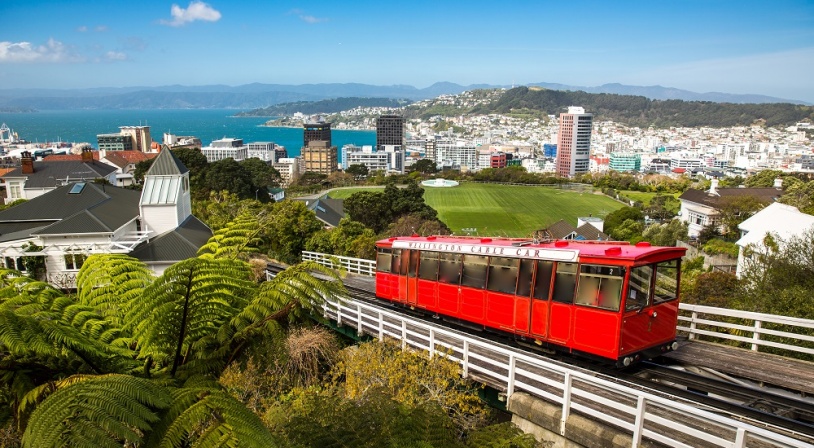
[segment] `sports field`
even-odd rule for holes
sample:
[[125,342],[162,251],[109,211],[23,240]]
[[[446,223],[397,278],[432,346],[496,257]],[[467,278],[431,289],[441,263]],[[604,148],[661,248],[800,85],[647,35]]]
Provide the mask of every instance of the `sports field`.
[[[546,187],[464,183],[459,186],[450,188],[440,188],[424,187],[426,202],[437,211],[440,219],[447,224],[455,234],[464,234],[463,228],[474,228],[478,230],[474,234],[485,236],[499,236],[526,237],[536,230],[542,229],[563,218],[570,224],[576,226],[578,217],[587,216],[602,217],[623,205],[601,194],[580,193]],[[335,190],[329,196],[336,198],[346,198],[359,189]]]

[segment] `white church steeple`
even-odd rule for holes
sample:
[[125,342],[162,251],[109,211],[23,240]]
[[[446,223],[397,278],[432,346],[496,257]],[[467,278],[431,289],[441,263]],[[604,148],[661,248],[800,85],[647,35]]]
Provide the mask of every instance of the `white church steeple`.
[[140,213],[142,222],[148,230],[152,231],[151,237],[155,237],[178,227],[191,213],[191,200],[189,184],[189,171],[165,144],[146,174],[140,202]]

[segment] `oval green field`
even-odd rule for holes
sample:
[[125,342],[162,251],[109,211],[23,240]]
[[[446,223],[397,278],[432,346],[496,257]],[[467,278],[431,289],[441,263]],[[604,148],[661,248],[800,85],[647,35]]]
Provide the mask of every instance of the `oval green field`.
[[[456,187],[448,188],[424,187],[424,197],[427,204],[437,210],[439,218],[448,225],[455,234],[465,234],[464,229],[478,229],[469,233],[486,236],[528,237],[536,230],[545,228],[561,219],[576,227],[577,218],[587,216],[602,217],[622,207],[622,204],[602,194],[583,193],[546,187],[469,183],[464,183]],[[352,189],[335,190],[330,193],[331,198],[346,198],[355,192],[365,189]]]

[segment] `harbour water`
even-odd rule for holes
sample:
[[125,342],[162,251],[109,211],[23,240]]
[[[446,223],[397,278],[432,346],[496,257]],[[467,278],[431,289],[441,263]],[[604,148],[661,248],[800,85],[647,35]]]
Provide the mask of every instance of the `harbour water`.
[[[118,133],[121,126],[149,125],[153,140],[160,142],[165,132],[177,135],[198,137],[206,147],[214,140],[226,137],[243,139],[244,143],[263,141],[270,141],[285,147],[290,157],[299,156],[303,138],[303,130],[299,128],[278,128],[261,126],[270,118],[260,117],[233,117],[237,110],[211,109],[191,109],[187,110],[91,110],[43,111],[32,113],[0,113],[0,122],[4,122],[22,138],[30,142],[87,142],[97,148],[96,134]],[[344,144],[375,145],[375,131],[332,130],[332,144],[340,149]]]

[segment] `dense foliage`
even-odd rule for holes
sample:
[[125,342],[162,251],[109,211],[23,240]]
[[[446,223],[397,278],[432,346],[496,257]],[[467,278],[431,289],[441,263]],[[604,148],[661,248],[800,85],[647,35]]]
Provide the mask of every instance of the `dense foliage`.
[[562,91],[523,87],[519,87],[506,91],[495,103],[478,105],[468,112],[482,114],[504,114],[521,109],[540,110],[553,115],[557,115],[568,107],[577,104],[594,114],[596,120],[610,120],[632,126],[645,127],[696,127],[701,126],[724,127],[750,125],[758,123],[770,126],[790,125],[807,119],[814,120],[814,107],[783,103],[751,104],[739,104],[674,100],[651,100],[641,96],[609,94],[593,94],[580,91]]
[[411,102],[408,100],[401,100],[388,98],[344,97],[314,101],[301,101],[278,104],[264,108],[255,109],[250,111],[238,113],[236,116],[247,116],[276,117],[286,115],[292,115],[298,112],[308,115],[335,113],[361,107],[378,107],[395,108],[403,106]]

